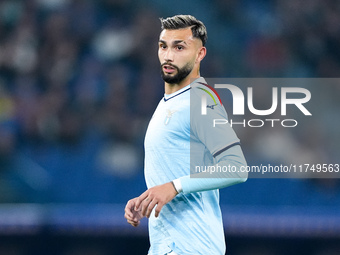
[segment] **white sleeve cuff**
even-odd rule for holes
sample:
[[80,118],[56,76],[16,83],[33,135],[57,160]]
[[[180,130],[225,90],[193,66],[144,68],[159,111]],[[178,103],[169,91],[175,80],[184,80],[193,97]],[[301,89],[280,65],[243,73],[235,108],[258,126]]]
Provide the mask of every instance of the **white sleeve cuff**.
[[182,185],[180,179],[176,179],[172,181],[174,182],[173,183],[175,188],[178,193],[182,193],[183,192]]

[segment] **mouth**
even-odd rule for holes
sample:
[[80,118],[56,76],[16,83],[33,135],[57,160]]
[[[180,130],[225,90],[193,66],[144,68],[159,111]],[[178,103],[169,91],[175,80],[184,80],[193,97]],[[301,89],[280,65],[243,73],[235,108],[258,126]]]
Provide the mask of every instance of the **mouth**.
[[177,69],[173,66],[168,64],[166,64],[162,66],[163,70],[165,73],[170,73],[168,74],[175,72],[176,70]]

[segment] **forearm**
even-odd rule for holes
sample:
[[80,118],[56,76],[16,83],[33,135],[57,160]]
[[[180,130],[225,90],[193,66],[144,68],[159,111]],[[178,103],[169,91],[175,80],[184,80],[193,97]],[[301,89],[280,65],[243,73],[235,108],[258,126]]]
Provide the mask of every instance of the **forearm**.
[[181,187],[183,193],[187,193],[198,192],[223,188],[240,183],[245,182],[248,176],[247,172],[245,171],[246,161],[244,157],[240,146],[234,146],[216,158],[217,164],[212,169],[223,169],[226,171],[205,172],[201,172],[193,173],[190,175],[181,177],[175,181],[176,186]]

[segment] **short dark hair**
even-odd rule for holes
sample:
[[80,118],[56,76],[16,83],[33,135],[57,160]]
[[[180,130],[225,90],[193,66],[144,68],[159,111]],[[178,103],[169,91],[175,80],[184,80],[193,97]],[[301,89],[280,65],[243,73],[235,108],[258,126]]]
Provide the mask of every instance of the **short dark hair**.
[[161,28],[162,30],[167,29],[172,30],[190,27],[194,38],[199,38],[202,42],[203,46],[205,46],[207,39],[207,31],[205,25],[194,17],[190,15],[174,15],[176,16],[165,18],[166,19],[160,18],[161,24]]

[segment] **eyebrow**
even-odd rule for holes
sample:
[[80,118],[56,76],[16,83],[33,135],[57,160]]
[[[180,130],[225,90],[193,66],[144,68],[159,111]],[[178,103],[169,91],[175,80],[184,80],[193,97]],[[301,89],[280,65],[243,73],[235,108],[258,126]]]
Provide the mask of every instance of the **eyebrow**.
[[[187,43],[183,40],[175,40],[173,43],[173,45],[177,45],[178,44],[183,43],[187,45]],[[159,43],[168,44],[163,40],[159,40]]]

